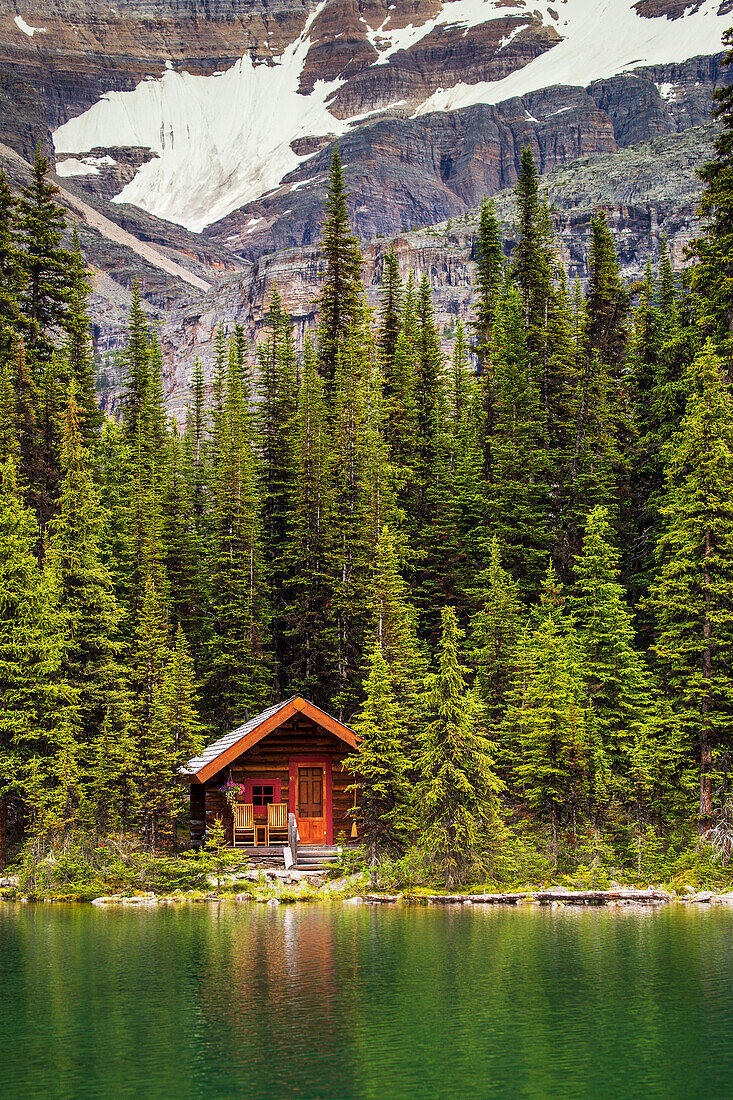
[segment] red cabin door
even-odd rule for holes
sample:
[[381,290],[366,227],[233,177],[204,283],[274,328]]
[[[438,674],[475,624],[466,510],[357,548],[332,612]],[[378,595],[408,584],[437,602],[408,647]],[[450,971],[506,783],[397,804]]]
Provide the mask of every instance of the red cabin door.
[[298,765],[296,781],[296,813],[301,844],[325,844],[327,840],[327,828],[325,798],[325,770],[323,765]]

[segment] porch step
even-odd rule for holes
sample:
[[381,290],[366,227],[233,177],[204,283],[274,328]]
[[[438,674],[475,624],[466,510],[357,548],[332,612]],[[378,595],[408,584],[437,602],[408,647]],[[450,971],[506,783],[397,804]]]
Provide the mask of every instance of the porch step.
[[297,860],[298,869],[308,870],[327,869],[337,864],[339,857],[339,852],[337,846],[309,846],[298,847]]

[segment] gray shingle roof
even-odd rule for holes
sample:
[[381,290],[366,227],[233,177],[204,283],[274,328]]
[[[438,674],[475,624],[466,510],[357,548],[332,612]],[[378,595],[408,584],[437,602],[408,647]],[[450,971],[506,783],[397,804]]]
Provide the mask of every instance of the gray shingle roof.
[[190,760],[178,770],[185,775],[192,775],[197,773],[204,767],[237,742],[255,729],[263,722],[292,702],[297,696],[293,696],[264,710],[224,736],[206,747],[200,755]]

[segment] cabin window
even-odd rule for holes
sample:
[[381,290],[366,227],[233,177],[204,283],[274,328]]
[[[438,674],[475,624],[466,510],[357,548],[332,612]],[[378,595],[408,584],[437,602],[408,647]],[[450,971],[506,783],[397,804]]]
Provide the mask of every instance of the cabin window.
[[267,805],[281,802],[281,780],[265,776],[244,778],[245,795],[242,801],[252,803],[255,818],[262,820],[267,818]]
[[263,807],[274,802],[274,784],[254,784],[252,788],[252,802],[254,807]]

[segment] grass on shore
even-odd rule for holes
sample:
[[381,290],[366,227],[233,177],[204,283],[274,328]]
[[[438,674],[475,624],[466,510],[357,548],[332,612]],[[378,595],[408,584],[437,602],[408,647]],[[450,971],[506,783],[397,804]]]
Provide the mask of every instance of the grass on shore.
[[118,895],[190,896],[195,897],[248,895],[260,901],[276,898],[282,902],[342,897],[358,893],[511,893],[557,886],[579,890],[658,886],[677,896],[704,889],[722,892],[733,890],[733,866],[724,867],[710,846],[697,844],[689,837],[665,847],[652,836],[624,859],[602,838],[595,836],[582,847],[561,850],[556,867],[549,858],[544,837],[525,831],[508,831],[460,886],[445,891],[438,869],[417,846],[395,859],[383,858],[375,867],[367,867],[360,849],[345,849],[341,861],[318,887],[305,880],[283,884],[251,866],[243,853],[227,849],[216,852],[186,850],[153,854],[143,849],[135,838],[122,835],[101,838],[79,833],[42,845],[38,840],[28,843],[13,864],[0,875],[17,876],[19,886],[0,889],[0,896],[45,900],[90,901],[101,896]]

